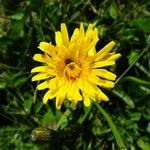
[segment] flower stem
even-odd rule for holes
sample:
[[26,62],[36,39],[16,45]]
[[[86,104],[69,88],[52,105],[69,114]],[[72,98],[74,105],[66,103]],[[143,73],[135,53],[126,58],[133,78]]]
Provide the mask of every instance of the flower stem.
[[85,113],[81,119],[80,118],[78,122],[80,125],[84,123],[84,122],[87,118],[89,115],[91,111],[92,106],[88,107],[87,106]]
[[108,123],[108,124],[110,127],[113,133],[116,140],[118,146],[120,150],[127,150],[127,149],[121,137],[119,132],[116,127],[111,118],[107,113],[97,102],[93,101],[95,105],[99,111],[105,118]]

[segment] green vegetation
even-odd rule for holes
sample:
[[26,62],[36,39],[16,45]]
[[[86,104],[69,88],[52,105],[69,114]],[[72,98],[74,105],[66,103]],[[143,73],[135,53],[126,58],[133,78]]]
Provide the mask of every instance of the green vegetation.
[[[126,146],[130,150],[150,150],[150,4],[149,0],[140,1],[136,0],[85,0],[22,0],[18,1],[8,0],[1,0],[0,3],[0,149],[5,150],[11,149],[20,150],[45,150],[50,149],[49,143],[34,144],[31,140],[31,134],[33,129],[40,127],[56,128],[57,123],[60,124],[60,134],[66,133],[64,142],[60,143],[59,150],[113,150],[122,149],[118,147],[119,143]],[[54,101],[50,101],[47,105],[42,104],[42,97],[44,92],[36,92],[36,87],[37,83],[31,83],[31,75],[30,70],[36,65],[32,58],[34,54],[38,51],[37,47],[40,41],[45,41],[54,43],[54,32],[58,30],[62,22],[66,22],[70,35],[75,27],[79,27],[80,22],[83,22],[86,27],[91,22],[98,28],[100,40],[97,46],[98,50],[112,40],[117,41],[116,51],[122,54],[122,57],[117,61],[116,65],[110,69],[118,75],[115,88],[111,90],[106,90],[107,94],[110,99],[109,103],[103,102],[100,103],[100,107],[98,110],[95,104],[88,108],[84,108],[80,102],[75,110],[70,109],[67,101],[65,103],[61,111],[56,111]],[[67,107],[69,110],[68,118],[63,115]],[[50,144],[55,145],[59,143],[59,136],[57,141]],[[117,128],[117,134],[115,129],[114,123]]]

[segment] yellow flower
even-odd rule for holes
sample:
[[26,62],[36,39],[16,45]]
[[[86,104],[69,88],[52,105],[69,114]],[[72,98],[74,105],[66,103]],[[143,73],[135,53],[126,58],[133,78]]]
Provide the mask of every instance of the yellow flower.
[[98,32],[97,28],[94,28],[92,24],[89,25],[86,32],[84,30],[83,23],[80,24],[80,28],[76,28],[73,33],[70,39],[69,38],[67,28],[63,22],[61,25],[61,30],[55,33],[55,37],[56,45],[50,44],[52,43],[42,42],[40,43],[38,48],[43,51],[43,54],[35,54],[33,58],[34,60],[42,63],[42,65],[37,67],[33,68],[31,72],[34,73],[39,73],[32,77],[32,81],[44,80],[37,87],[38,90],[48,89],[43,99],[43,103],[45,103],[50,99],[56,98],[56,108],[60,109],[63,102],[66,99],[70,100],[75,106],[78,101],[83,101],[85,106],[90,106],[91,98],[99,102],[103,100],[104,101],[109,101],[108,97],[101,91],[99,87],[106,88],[114,88],[114,80],[116,79],[116,75],[103,68],[107,66],[114,65],[116,60],[122,55],[113,53],[115,52],[110,52],[113,47],[114,47],[115,43],[113,41],[109,43],[103,48],[97,52],[95,47],[98,40],[99,40],[98,36]]

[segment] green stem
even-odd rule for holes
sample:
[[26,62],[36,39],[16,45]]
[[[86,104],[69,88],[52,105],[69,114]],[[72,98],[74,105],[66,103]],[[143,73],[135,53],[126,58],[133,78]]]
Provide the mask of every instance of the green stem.
[[89,115],[91,111],[92,106],[91,106],[87,108],[85,113],[83,117],[80,119],[79,120],[79,124],[83,124],[83,123]]
[[148,49],[146,47],[139,55],[132,63],[120,76],[115,82],[115,84],[119,82],[121,80],[119,79],[123,79],[122,78],[134,65],[147,50],[148,52]]
[[121,137],[119,132],[116,127],[111,118],[107,113],[97,102],[93,101],[95,105],[99,111],[105,118],[108,123],[108,124],[110,127],[113,133],[116,140],[118,146],[120,150],[127,150],[127,149]]

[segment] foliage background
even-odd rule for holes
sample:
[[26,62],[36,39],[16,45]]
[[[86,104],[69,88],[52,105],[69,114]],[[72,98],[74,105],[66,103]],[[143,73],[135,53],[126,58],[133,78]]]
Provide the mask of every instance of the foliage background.
[[[74,28],[79,26],[79,22],[84,22],[85,27],[91,22],[98,28],[100,40],[96,47],[99,49],[112,40],[117,41],[116,51],[122,54],[121,59],[117,61],[117,64],[110,69],[117,73],[119,79],[114,89],[106,92],[110,98],[110,103],[100,103],[111,117],[122,137],[128,149],[133,150],[141,149],[146,150],[150,150],[150,109],[150,4],[149,0],[144,0],[140,1],[136,0],[63,0],[15,0],[1,0],[0,3],[0,146],[2,150],[12,149],[21,150],[33,150],[48,149],[48,144],[33,144],[29,138],[33,129],[39,126],[54,126],[60,118],[65,110],[65,105],[61,112],[55,111],[53,101],[47,105],[43,105],[41,101],[43,93],[41,92],[36,93],[36,83],[31,83],[31,77],[30,70],[36,65],[32,58],[37,51],[37,47],[40,41],[54,42],[54,31],[58,30],[62,22],[66,22],[70,35]],[[117,149],[116,142],[110,128],[107,123],[104,117],[98,112],[94,106],[84,109],[80,103],[77,110],[73,111],[66,123],[65,129],[68,134],[76,132],[77,136],[72,137],[72,141],[68,144],[64,142],[61,149],[69,149],[98,150]]]

